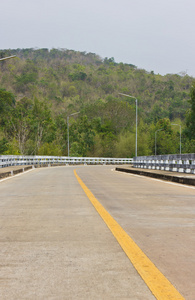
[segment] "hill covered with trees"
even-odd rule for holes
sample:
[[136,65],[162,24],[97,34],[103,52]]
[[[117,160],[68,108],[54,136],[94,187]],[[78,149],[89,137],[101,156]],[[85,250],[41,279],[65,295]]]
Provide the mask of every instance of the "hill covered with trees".
[[[155,151],[155,132],[160,129],[157,136],[157,154],[179,153],[180,125],[182,130],[182,153],[195,152],[195,91],[194,78],[184,74],[168,74],[164,76],[138,68],[132,64],[116,63],[113,58],[102,58],[95,54],[64,49],[18,49],[14,50],[0,50],[0,58],[12,55],[17,57],[6,61],[0,61],[0,154],[57,155],[67,155],[67,117],[69,116],[70,150],[70,156],[134,157],[135,153],[135,99],[119,95],[121,93],[131,95],[137,98],[138,102],[138,155],[152,155]],[[80,113],[71,115],[76,112]]]

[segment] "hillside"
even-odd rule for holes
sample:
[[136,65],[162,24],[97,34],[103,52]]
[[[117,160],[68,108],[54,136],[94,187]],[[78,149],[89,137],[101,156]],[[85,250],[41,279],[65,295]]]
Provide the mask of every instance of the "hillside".
[[[186,114],[191,107],[190,101],[190,89],[195,79],[185,74],[169,74],[162,76],[138,68],[132,64],[116,63],[113,58],[102,59],[96,54],[63,49],[18,49],[14,50],[0,50],[0,57],[16,55],[16,58],[0,63],[1,114],[0,153],[6,153],[67,155],[67,116],[75,112],[81,112],[70,119],[70,154],[82,156],[121,156],[132,157],[135,153],[135,103],[133,99],[121,96],[117,93],[124,93],[138,98],[138,155],[154,154],[154,133],[160,128],[164,129],[158,135],[158,148],[159,154],[168,153],[178,153],[179,146],[178,142],[179,126],[172,126],[171,122],[182,126],[182,149],[186,152],[194,152],[194,140],[187,135],[186,120]],[[9,107],[5,107],[6,97],[13,100],[8,101]]]

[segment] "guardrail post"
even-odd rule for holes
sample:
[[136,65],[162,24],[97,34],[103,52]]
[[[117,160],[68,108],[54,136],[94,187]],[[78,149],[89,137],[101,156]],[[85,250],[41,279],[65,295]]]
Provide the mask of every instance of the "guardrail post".
[[155,169],[169,171],[182,172],[195,174],[195,153],[190,154],[172,155],[167,155],[151,156],[135,157],[133,160],[133,166],[136,167],[151,169]]

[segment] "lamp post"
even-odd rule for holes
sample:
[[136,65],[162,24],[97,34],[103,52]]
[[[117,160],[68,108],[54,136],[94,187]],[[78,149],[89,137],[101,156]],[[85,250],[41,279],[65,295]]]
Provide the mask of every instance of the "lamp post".
[[170,124],[176,126],[180,126],[180,156],[181,154],[181,125],[177,124]]
[[128,97],[135,99],[136,109],[136,131],[135,146],[135,157],[137,157],[137,125],[138,119],[137,115],[138,105],[138,100],[133,96],[121,93],[119,93],[120,95]]
[[0,58],[0,62],[1,61],[9,59],[14,58],[17,56],[15,55],[13,56],[6,57],[4,58]]
[[156,135],[158,131],[162,131],[164,129],[160,129],[156,131],[155,132],[155,156],[157,152],[156,139]]
[[80,113],[81,112],[76,112],[74,113],[73,113],[68,116],[67,117],[67,131],[68,145],[68,158],[69,156],[69,117]]

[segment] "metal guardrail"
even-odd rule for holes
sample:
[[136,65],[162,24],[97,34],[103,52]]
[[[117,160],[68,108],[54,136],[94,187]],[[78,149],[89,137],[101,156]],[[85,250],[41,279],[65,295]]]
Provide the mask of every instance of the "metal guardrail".
[[134,157],[133,160],[133,165],[135,168],[152,169],[170,171],[181,172],[195,174],[195,153],[191,153],[193,154],[170,155],[166,155],[148,156],[144,156]]
[[128,164],[132,163],[133,159],[131,158],[110,158],[88,157],[76,157],[54,156],[31,156],[9,155],[0,155],[0,168],[11,166],[24,165],[59,165],[80,164],[100,165],[105,164]]

